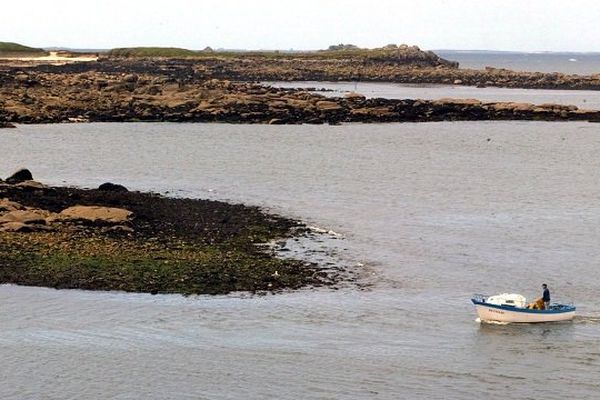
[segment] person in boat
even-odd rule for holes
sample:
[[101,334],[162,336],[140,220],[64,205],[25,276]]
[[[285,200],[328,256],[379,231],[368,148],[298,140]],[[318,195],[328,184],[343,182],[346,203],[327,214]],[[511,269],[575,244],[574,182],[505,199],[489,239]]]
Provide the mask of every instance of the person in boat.
[[543,294],[542,299],[544,303],[544,309],[548,310],[550,306],[550,300],[551,300],[550,296],[550,292],[547,286],[548,285],[544,283],[542,286],[543,290]]

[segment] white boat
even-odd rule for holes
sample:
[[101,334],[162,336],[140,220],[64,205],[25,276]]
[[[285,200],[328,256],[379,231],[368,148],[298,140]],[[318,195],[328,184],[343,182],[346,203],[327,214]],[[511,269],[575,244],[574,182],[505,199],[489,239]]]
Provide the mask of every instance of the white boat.
[[488,322],[527,323],[551,322],[572,320],[575,315],[576,307],[569,304],[560,304],[554,303],[544,310],[528,308],[525,297],[518,294],[513,294],[506,293],[493,296],[476,295],[471,299],[476,308],[478,314],[481,321]]

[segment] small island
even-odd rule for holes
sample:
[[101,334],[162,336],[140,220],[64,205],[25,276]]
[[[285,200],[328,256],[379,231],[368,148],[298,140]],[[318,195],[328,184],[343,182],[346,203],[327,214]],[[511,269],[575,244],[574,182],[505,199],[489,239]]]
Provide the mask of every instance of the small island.
[[263,292],[333,284],[336,279],[317,265],[297,260],[279,258],[271,251],[266,251],[263,245],[276,239],[287,239],[307,233],[307,228],[298,221],[266,213],[255,207],[207,200],[170,198],[156,194],[131,191],[120,185],[107,183],[94,190],[68,187],[48,187],[34,180],[29,170],[22,170],[0,183],[0,283],[50,287],[62,289],[117,290],[131,292],[197,294],[224,294],[235,291]]

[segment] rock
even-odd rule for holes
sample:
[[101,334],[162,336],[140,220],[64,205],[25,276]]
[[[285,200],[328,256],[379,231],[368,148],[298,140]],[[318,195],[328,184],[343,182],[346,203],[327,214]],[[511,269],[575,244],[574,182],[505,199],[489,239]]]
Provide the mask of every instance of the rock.
[[18,83],[22,84],[27,82],[29,80],[29,76],[27,74],[23,73],[17,73],[14,78],[14,80]]
[[344,95],[344,98],[351,100],[362,100],[366,99],[366,96],[356,92],[349,92]]
[[532,103],[503,102],[500,102],[491,104],[491,107],[497,111],[515,111],[526,112],[533,111],[535,107]]
[[96,80],[96,85],[98,90],[105,88],[109,85],[108,81],[104,79],[100,79]]
[[455,79],[457,80],[454,80],[453,84],[456,85],[460,85],[464,82],[463,81],[459,79]]
[[20,210],[24,210],[26,208],[25,207],[18,203],[5,198],[6,199],[0,199],[0,212],[8,212]]
[[33,180],[33,177],[31,173],[28,169],[21,169],[6,179],[6,182],[12,184],[21,183],[19,182],[29,181]]
[[46,189],[47,187],[41,183],[33,180],[26,180],[15,185],[15,186],[20,187],[24,189],[35,190],[39,190]]
[[17,222],[25,224],[35,224],[46,225],[46,219],[52,214],[45,210],[35,209],[30,210],[17,210],[11,211],[3,215],[0,219],[0,224],[3,224],[13,222]]
[[129,222],[129,221],[133,214],[131,211],[125,209],[108,207],[94,206],[72,206],[60,212],[58,217],[62,220],[73,221],[82,221],[94,223],[117,224],[123,224]]
[[23,233],[32,232],[49,231],[53,231],[53,228],[45,225],[37,224],[25,224],[21,222],[9,222],[4,224],[0,225],[0,232],[18,232]]
[[450,104],[455,105],[474,106],[478,106],[482,104],[480,100],[474,99],[465,99],[445,98],[441,98],[441,99],[432,101],[432,104],[437,106],[441,106]]
[[98,188],[98,190],[102,191],[113,192],[128,192],[128,189],[124,186],[119,184],[115,184],[110,182],[108,182],[101,184]]
[[280,125],[285,124],[285,121],[283,119],[277,118],[273,118],[267,123],[270,125]]
[[123,77],[123,81],[129,83],[133,83],[137,82],[139,78],[137,75],[133,74],[129,74]]
[[9,122],[5,121],[0,121],[0,128],[15,128],[17,127],[13,124]]
[[116,226],[112,226],[105,231],[109,232],[126,233],[131,233],[135,232],[134,229],[128,226],[124,225],[114,225]]
[[147,93],[150,95],[157,95],[162,92],[160,86],[154,85],[149,87],[148,86]]
[[342,108],[337,102],[331,101],[318,101],[317,103],[316,101],[316,106],[319,110],[324,111],[338,111],[342,109]]
[[45,231],[52,229],[44,225],[32,224],[27,224],[20,222],[9,222],[4,224],[0,225],[0,232],[28,232]]

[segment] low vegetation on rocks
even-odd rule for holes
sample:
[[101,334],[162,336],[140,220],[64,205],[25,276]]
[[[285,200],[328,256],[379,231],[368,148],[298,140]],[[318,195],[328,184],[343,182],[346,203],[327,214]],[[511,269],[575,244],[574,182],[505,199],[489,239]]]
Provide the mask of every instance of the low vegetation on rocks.
[[0,182],[0,283],[95,290],[116,290],[153,293],[220,294],[236,291],[270,291],[331,284],[332,280],[316,265],[289,259],[284,260],[264,251],[260,245],[278,238],[288,238],[305,230],[304,226],[296,221],[265,213],[256,208],[208,200],[174,199],[153,194],[103,188],[91,190],[61,187],[47,187],[30,179],[22,170],[19,179],[7,179],[12,183]]
[[11,42],[0,42],[0,57],[35,57],[44,56],[49,54],[48,52],[42,49],[34,48]]

